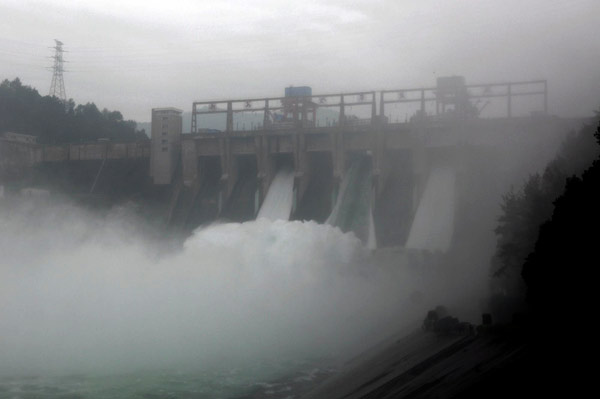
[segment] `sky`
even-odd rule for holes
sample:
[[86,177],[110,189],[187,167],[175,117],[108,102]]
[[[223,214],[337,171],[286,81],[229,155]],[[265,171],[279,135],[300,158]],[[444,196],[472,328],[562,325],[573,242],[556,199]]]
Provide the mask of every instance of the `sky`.
[[0,0],[0,79],[20,79],[45,94],[49,92],[54,39],[64,42],[66,71],[64,77],[67,95],[77,103],[95,102],[98,107],[121,111],[126,119],[149,121],[152,107],[172,106],[190,112],[193,101],[282,95],[285,86],[311,85],[314,94],[433,86],[438,76],[463,75],[469,83],[500,82],[547,78],[549,91],[549,111],[560,116],[588,116],[600,108],[600,27],[596,21],[600,11],[600,0],[559,1],[547,0],[385,0],[323,1],[183,0],[160,1],[96,0]]

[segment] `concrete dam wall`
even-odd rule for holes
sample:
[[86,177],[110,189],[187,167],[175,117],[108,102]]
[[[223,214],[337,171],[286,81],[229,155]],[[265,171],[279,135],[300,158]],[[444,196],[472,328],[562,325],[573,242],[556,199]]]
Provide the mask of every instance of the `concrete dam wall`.
[[[552,156],[568,129],[569,122],[549,117],[494,120],[477,120],[440,124],[387,124],[363,126],[298,129],[284,132],[262,131],[184,135],[182,141],[182,165],[180,183],[181,197],[191,197],[187,201],[186,219],[191,227],[217,219],[241,221],[254,219],[269,192],[269,188],[278,172],[285,169],[293,172],[291,219],[325,221],[339,218],[334,224],[344,231],[354,231],[364,242],[368,242],[369,230],[367,219],[370,213],[354,213],[356,209],[369,209],[374,225],[374,235],[379,246],[412,246],[420,249],[445,250],[452,240],[454,220],[469,214],[469,203],[489,190],[499,197],[520,173],[524,176],[539,169]],[[340,217],[339,198],[346,195],[348,199],[342,212],[354,215]],[[434,216],[430,207],[440,203],[444,206],[443,215]],[[349,194],[344,179],[349,175],[357,175]]]
[[[174,160],[168,184],[153,184],[151,175],[152,149],[150,141],[133,143],[88,143],[54,146],[32,145],[0,141],[0,176],[4,185],[57,186],[68,191],[125,199],[152,197],[162,207],[165,220],[171,227],[189,230],[216,220],[244,221],[256,218],[278,173],[285,170],[289,187],[284,196],[290,219],[328,221],[345,231],[352,231],[366,243],[371,235],[379,246],[411,246],[428,249],[423,240],[441,227],[435,221],[444,219],[444,242],[429,249],[444,249],[452,239],[453,221],[470,216],[472,207],[484,191],[503,192],[521,175],[538,170],[553,155],[561,140],[575,122],[548,116],[489,120],[479,119],[424,123],[389,124],[375,118],[371,124],[356,125],[189,134],[181,135],[179,147],[172,146],[176,155],[168,154]],[[442,217],[432,217],[425,204],[440,202],[447,208]],[[343,184],[349,174],[354,180],[351,187]],[[451,176],[452,184],[443,176]]]

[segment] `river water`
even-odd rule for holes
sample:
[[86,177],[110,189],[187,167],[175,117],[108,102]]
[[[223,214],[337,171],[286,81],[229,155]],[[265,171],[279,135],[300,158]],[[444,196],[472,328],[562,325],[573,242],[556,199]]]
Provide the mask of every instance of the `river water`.
[[261,362],[249,368],[234,368],[219,370],[180,370],[174,369],[137,371],[114,374],[81,373],[54,376],[44,375],[21,375],[0,378],[0,398],[5,399],[27,398],[70,399],[92,398],[96,399],[125,398],[139,398],[143,399],[166,398],[202,399],[207,398],[271,398],[280,399],[297,397],[306,392],[325,378],[337,372],[332,368],[316,367],[308,362]]

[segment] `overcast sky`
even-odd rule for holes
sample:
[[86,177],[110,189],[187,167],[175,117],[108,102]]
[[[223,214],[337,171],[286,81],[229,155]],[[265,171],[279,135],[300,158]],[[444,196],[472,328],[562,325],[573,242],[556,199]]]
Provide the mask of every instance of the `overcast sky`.
[[437,76],[460,74],[471,83],[532,79],[549,79],[550,112],[563,116],[589,115],[600,107],[600,0],[563,1],[541,0],[390,0],[324,1],[182,0],[161,1],[95,0],[0,0],[0,79],[19,78],[45,95],[49,91],[54,38],[64,41],[66,65],[65,82],[67,95],[78,103],[95,102],[99,107],[120,110],[128,120],[149,121],[152,107],[174,106],[190,112],[192,101],[282,95],[284,87],[291,85],[311,85],[314,93],[405,88],[434,85]]

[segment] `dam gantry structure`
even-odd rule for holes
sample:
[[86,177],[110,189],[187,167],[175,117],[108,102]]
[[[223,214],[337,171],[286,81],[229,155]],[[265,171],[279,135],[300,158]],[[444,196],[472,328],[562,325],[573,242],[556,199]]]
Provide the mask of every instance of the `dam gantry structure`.
[[[561,120],[548,114],[548,93],[546,80],[467,85],[462,77],[439,78],[435,87],[313,95],[309,87],[289,87],[283,97],[257,98],[196,102],[192,104],[191,133],[182,135],[182,111],[174,108],[157,108],[152,110],[152,140],[132,143],[100,142],[57,145],[28,145],[2,142],[0,149],[14,159],[5,162],[1,169],[14,168],[18,164],[77,164],[97,162],[90,184],[92,190],[103,169],[116,162],[128,162],[146,170],[156,187],[166,188],[170,192],[165,214],[170,225],[185,225],[189,228],[218,219],[241,221],[254,219],[279,169],[292,169],[294,177],[292,219],[325,221],[333,209],[345,177],[353,164],[359,163],[368,169],[368,195],[378,243],[384,246],[405,244],[432,170],[449,167],[455,177],[456,197],[467,195],[471,187],[486,187],[514,145],[539,151],[541,142],[567,129]],[[389,111],[399,105],[412,107],[410,117],[394,121]],[[514,102],[524,98],[534,105],[526,115],[516,113],[522,107]],[[482,111],[491,101],[498,103],[500,111],[482,118]],[[223,118],[219,129],[204,123],[209,118]],[[462,198],[455,198],[457,212],[461,212],[461,204],[469,203]],[[255,115],[251,122],[244,118]]]
[[[437,87],[313,95],[309,87],[289,87],[283,97],[259,98],[194,102],[192,106],[191,134],[181,136],[181,162],[173,168],[174,194],[169,218],[174,219],[178,207],[187,221],[194,211],[202,213],[196,223],[216,217],[237,220],[249,220],[255,217],[278,170],[283,167],[292,168],[294,175],[294,206],[290,218],[324,221],[334,206],[344,177],[353,162],[365,158],[370,172],[371,191],[370,198],[378,239],[383,245],[404,244],[432,168],[448,167],[458,173],[457,184],[469,184],[466,173],[476,158],[502,142],[517,139],[526,141],[548,129],[552,122],[547,113],[547,81],[514,82],[498,84],[466,85],[462,77],[438,78]],[[478,99],[500,99],[505,103],[504,116],[484,119],[479,117],[481,109],[475,104]],[[537,101],[537,112],[525,117],[513,116],[513,100],[519,97],[534,97]],[[403,122],[391,122],[385,111],[396,104],[416,105],[416,110],[410,119]],[[203,127],[203,118],[219,114],[224,120],[224,129],[218,130]],[[252,113],[259,114],[261,121],[239,125],[235,118]],[[490,166],[496,155],[488,154]],[[332,110],[323,118],[323,110]]]

